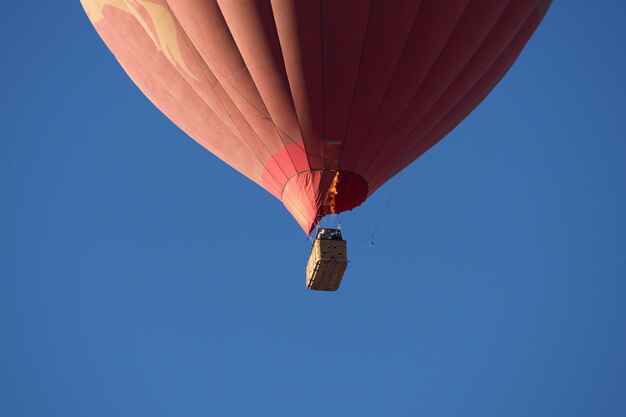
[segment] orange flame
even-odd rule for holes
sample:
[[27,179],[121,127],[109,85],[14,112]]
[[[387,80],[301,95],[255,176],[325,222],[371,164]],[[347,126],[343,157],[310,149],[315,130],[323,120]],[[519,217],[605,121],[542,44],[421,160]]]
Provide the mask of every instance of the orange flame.
[[337,171],[326,194],[323,204],[324,214],[336,214],[336,196],[338,195],[338,191],[337,187],[339,182],[339,177],[340,173]]

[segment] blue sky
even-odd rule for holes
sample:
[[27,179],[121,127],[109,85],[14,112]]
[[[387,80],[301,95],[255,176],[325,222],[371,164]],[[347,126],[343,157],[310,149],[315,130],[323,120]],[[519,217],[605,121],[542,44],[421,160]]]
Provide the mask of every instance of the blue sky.
[[0,125],[0,413],[1,417],[195,416],[625,416],[626,410],[626,134],[624,126],[626,55],[626,4],[612,0],[598,7],[582,0],[556,2],[512,70],[476,111],[437,146],[403,172],[376,236],[374,249],[365,244],[391,192],[393,181],[343,220],[351,262],[339,293],[315,293],[304,290],[304,270],[309,246],[302,231],[278,201],[201,148],[161,115],[130,81],[93,30],[78,2],[10,2],[0,15],[0,44],[3,50]]

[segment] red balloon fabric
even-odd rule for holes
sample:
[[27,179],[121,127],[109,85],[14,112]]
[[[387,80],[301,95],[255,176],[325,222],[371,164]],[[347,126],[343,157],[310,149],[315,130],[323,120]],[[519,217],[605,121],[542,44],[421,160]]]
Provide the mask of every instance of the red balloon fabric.
[[485,98],[514,62],[550,7],[550,0],[140,0],[80,0],[96,30],[135,83],[162,112],[205,148],[280,199],[307,234],[324,215],[353,209],[396,174],[435,144],[456,126]]

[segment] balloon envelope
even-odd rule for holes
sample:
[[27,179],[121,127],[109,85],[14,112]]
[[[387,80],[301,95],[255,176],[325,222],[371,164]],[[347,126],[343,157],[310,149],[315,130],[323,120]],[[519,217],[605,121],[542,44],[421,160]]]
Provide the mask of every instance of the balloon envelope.
[[379,187],[444,137],[480,103],[510,68],[541,21],[551,2],[545,0],[142,0],[81,0],[91,22],[131,78],[150,100],[177,125],[208,150],[280,199],[308,234],[323,215],[350,210],[359,205]]

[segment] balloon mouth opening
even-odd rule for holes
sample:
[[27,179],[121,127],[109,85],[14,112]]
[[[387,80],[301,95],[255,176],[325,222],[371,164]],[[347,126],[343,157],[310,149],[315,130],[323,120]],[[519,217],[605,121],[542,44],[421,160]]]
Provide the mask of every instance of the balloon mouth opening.
[[359,175],[349,171],[333,170],[312,170],[297,174],[289,179],[284,188],[281,199],[283,203],[307,234],[311,232],[322,218],[327,215],[336,214],[354,209],[365,201],[368,193],[368,183]]

